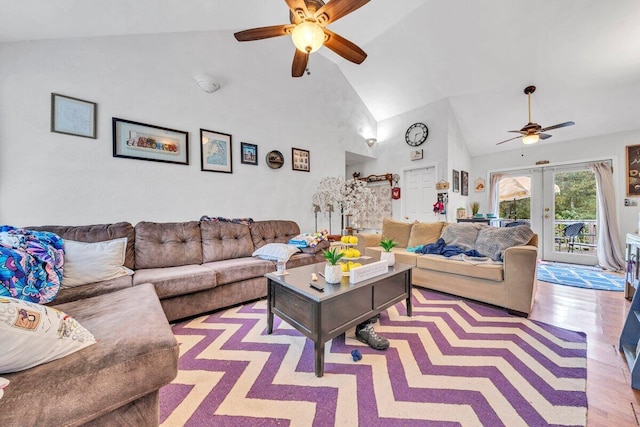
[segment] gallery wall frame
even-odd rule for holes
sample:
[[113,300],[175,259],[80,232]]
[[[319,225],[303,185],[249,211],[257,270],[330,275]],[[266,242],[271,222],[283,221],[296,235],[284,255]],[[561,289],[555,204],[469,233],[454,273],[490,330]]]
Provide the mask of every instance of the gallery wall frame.
[[628,197],[635,196],[640,196],[640,145],[630,145],[625,147],[626,161],[625,160],[626,172],[626,194]]
[[453,187],[452,191],[455,192],[459,192],[460,190],[460,172],[454,169],[452,171],[452,177]]
[[292,148],[292,169],[298,171],[310,172],[310,152],[307,150],[296,148]]
[[468,172],[466,171],[461,171],[461,195],[464,196],[468,196],[469,183]]
[[77,136],[95,139],[97,138],[97,127],[96,123],[97,111],[97,104],[93,102],[55,93],[51,93],[51,132]]
[[159,126],[132,121],[113,117],[112,122],[113,146],[113,157],[152,161],[185,165],[189,165],[189,141],[188,132]]
[[254,165],[258,166],[258,145],[244,142],[241,142],[241,163],[244,164]]
[[232,173],[232,137],[230,134],[204,129],[200,129],[200,145],[201,171],[228,173]]
[[276,150],[271,150],[273,151],[268,152],[265,159],[268,166],[272,169],[277,169],[281,168],[284,164],[284,157],[282,153],[280,151]]

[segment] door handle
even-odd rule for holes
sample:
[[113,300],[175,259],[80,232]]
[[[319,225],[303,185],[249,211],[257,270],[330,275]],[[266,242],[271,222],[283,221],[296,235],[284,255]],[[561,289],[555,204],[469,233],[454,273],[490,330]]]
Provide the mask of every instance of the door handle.
[[546,214],[544,216],[545,219],[549,219],[550,217],[550,215]]

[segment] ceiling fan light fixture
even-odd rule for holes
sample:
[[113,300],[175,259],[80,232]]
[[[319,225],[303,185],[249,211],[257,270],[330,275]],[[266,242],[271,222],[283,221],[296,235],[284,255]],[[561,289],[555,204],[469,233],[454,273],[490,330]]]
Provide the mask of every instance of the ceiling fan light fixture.
[[526,145],[533,144],[537,143],[539,140],[539,135],[537,134],[530,134],[532,135],[527,135],[522,138],[522,142]]
[[311,53],[317,51],[323,44],[325,39],[325,35],[322,27],[314,21],[306,21],[297,25],[292,32],[292,40],[297,49],[306,53]]

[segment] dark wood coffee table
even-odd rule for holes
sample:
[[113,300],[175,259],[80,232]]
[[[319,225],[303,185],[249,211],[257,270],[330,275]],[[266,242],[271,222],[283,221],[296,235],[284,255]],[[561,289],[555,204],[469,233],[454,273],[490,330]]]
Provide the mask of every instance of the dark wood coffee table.
[[271,334],[273,330],[273,316],[277,315],[314,342],[315,362],[315,373],[317,377],[323,376],[325,342],[343,333],[353,327],[405,299],[408,317],[412,315],[411,294],[411,265],[397,263],[385,274],[354,284],[349,284],[349,277],[343,277],[341,284],[325,284],[324,280],[319,274],[318,283],[326,285],[323,293],[311,287],[311,273],[323,272],[325,263],[288,269],[288,275],[279,276],[274,273],[267,274],[268,284],[267,333]]

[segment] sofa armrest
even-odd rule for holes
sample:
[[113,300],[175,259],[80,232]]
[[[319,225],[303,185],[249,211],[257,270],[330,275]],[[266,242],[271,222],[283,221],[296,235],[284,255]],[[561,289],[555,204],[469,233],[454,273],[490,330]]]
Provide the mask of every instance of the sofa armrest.
[[364,255],[366,247],[379,246],[382,236],[381,234],[359,233],[354,234],[358,239],[358,243],[354,248],[358,250]]
[[537,247],[530,245],[513,246],[505,250],[503,258],[504,262],[504,275],[506,298],[506,307],[527,314],[531,312],[535,296],[536,282],[537,252]]

